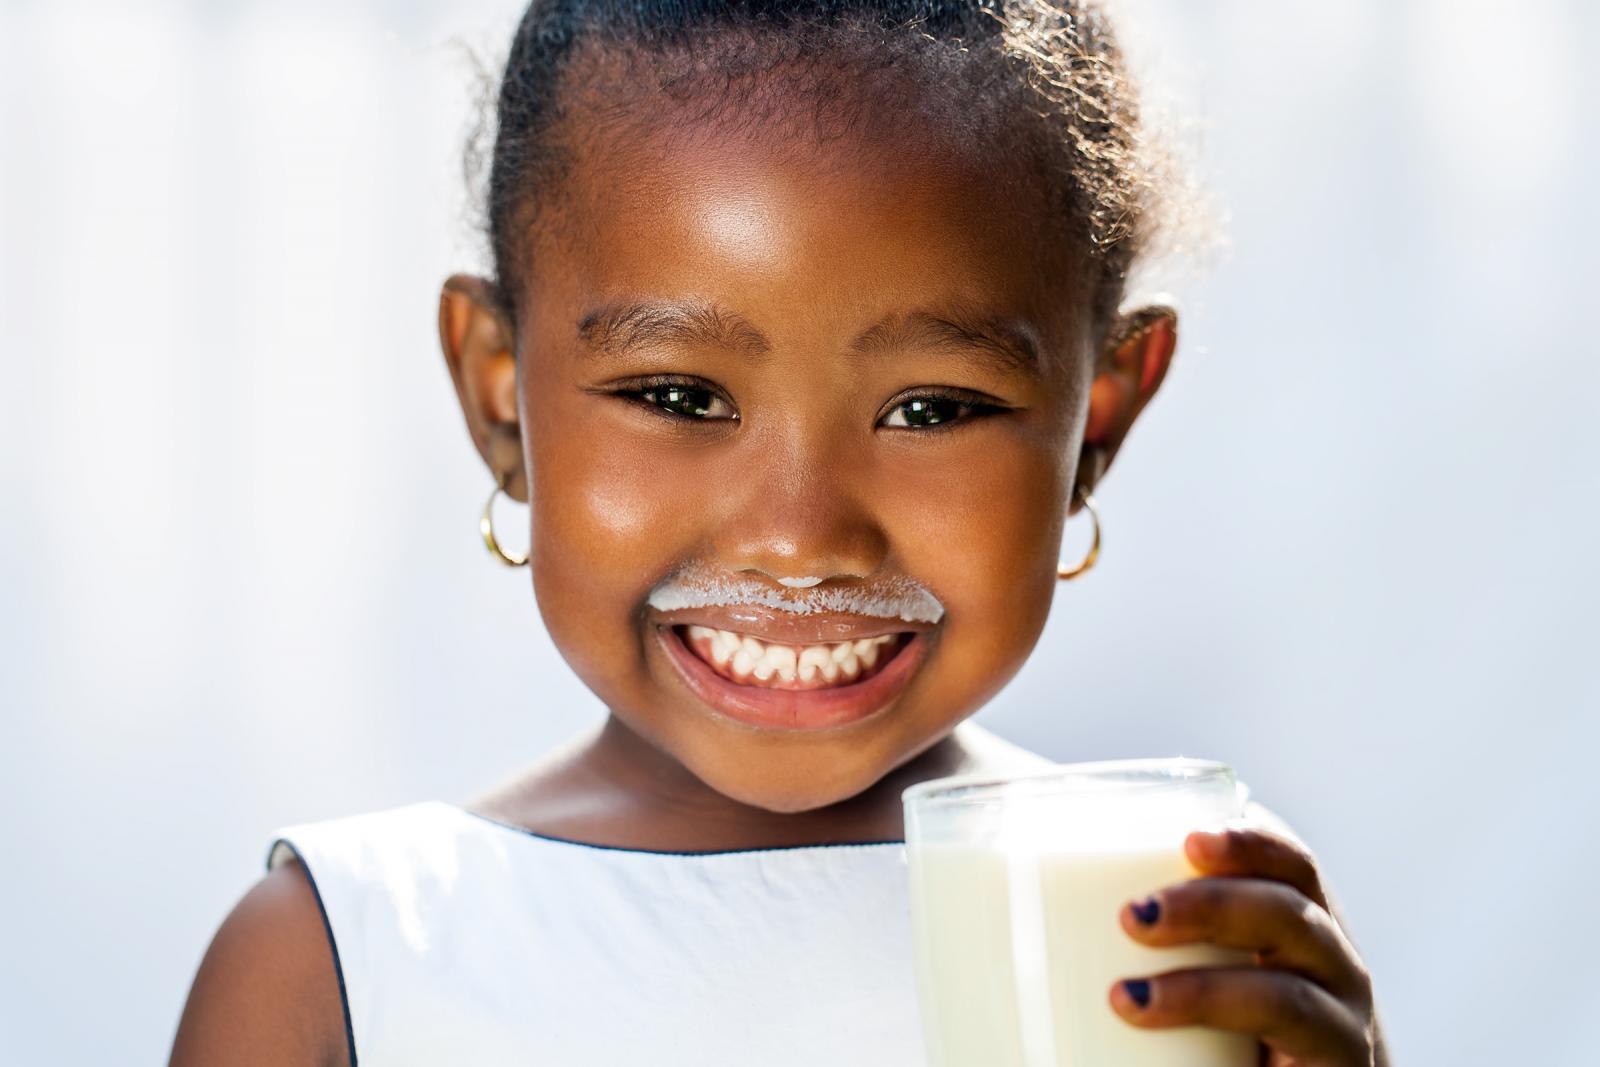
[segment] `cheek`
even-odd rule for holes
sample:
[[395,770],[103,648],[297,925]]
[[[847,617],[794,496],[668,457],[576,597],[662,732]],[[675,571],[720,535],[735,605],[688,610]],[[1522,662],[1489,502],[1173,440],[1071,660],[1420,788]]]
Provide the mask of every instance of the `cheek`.
[[542,411],[530,412],[531,534],[534,591],[547,630],[570,664],[591,686],[622,677],[636,668],[642,655],[636,613],[652,585],[687,553],[685,516],[694,512],[692,474],[623,439],[597,439],[596,428],[561,405],[545,404]]
[[570,473],[572,478],[551,494],[550,527],[555,530],[557,520],[565,520],[562,527],[568,541],[578,537],[608,559],[616,550],[638,550],[661,526],[660,502],[651,495],[651,488],[661,486],[661,477],[642,478],[643,468],[637,460],[606,454],[570,456],[558,469]]
[[908,537],[940,560],[925,577],[950,587],[953,596],[985,588],[1036,586],[1047,571],[1053,576],[1053,556],[1062,530],[1069,479],[1068,449],[1055,417],[1045,411],[1037,421],[1042,430],[1034,433],[1027,428],[973,432],[969,438],[917,447],[914,441],[885,484]]
[[[560,436],[553,422],[545,424],[550,432],[537,434],[534,463],[534,535],[539,547],[604,564],[607,572],[634,569],[646,560],[659,559],[670,566],[674,554],[694,537],[694,517],[702,512],[695,502],[706,497],[711,482],[701,466],[667,454],[644,438],[597,439],[592,424]],[[654,577],[637,576],[647,587]]]
[[1055,439],[993,435],[982,449],[963,449],[962,458],[943,462],[907,465],[895,484],[895,512],[911,518],[900,528],[904,567],[931,586],[947,607],[945,654],[961,662],[949,664],[975,682],[992,677],[991,691],[1007,681],[1031,651],[1047,619],[1056,583],[1056,557],[1065,516],[1066,452]]

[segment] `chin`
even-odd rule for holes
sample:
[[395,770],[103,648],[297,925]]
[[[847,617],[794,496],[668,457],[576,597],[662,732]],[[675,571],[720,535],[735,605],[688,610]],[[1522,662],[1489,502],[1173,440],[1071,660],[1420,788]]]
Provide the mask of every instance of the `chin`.
[[807,781],[790,783],[783,780],[795,776],[797,765],[803,770],[805,764],[785,759],[782,768],[766,767],[761,759],[744,759],[737,769],[723,775],[690,767],[708,787],[741,804],[779,814],[797,814],[824,808],[849,800],[870,788],[881,778],[882,774],[846,775],[835,767],[830,775],[808,776]]

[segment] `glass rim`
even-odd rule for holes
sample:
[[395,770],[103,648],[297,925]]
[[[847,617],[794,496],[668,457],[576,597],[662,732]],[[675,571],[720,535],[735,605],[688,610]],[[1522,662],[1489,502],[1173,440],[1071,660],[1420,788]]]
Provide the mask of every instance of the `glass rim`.
[[1062,780],[1060,789],[1032,789],[1026,794],[1031,797],[1057,795],[1073,792],[1071,782],[1090,783],[1120,774],[1145,772],[1151,775],[1147,782],[1129,781],[1130,786],[1152,789],[1164,788],[1222,777],[1238,783],[1234,767],[1217,760],[1178,756],[1122,759],[1063,763],[1039,770],[1014,773],[970,773],[931,779],[911,785],[902,791],[902,802],[905,807],[981,802],[992,798],[1009,787]]

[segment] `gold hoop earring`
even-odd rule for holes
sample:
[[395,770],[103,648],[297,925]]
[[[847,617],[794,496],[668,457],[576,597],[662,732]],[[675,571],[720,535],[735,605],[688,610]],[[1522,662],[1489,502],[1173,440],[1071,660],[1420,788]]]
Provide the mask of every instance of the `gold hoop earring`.
[[506,492],[509,482],[510,474],[501,474],[484,507],[480,520],[480,533],[491,554],[508,567],[518,567],[526,565],[529,560],[529,556],[514,557],[507,554],[498,543],[493,527],[492,509],[496,496]]
[[1071,580],[1080,576],[1093,567],[1097,560],[1101,545],[1101,529],[1099,512],[1092,496],[1080,482],[1075,489],[1074,494],[1089,513],[1092,521],[1093,537],[1091,546],[1086,556],[1076,567],[1068,569],[1058,564],[1058,578],[1062,580]]

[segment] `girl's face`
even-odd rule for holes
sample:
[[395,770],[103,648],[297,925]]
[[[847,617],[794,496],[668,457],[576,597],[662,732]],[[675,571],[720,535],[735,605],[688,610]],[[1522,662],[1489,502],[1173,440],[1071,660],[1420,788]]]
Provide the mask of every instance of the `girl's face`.
[[[587,144],[567,174],[561,224],[543,226],[522,264],[516,349],[472,278],[447,283],[441,319],[445,348],[476,441],[495,474],[510,474],[512,496],[530,501],[532,578],[538,606],[557,648],[616,718],[723,795],[773,812],[812,809],[853,796],[946,736],[1013,677],[1036,643],[1056,589],[1058,551],[1076,474],[1096,478],[1160,376],[1106,360],[1098,382],[1079,282],[1026,183],[1004,181],[992,159],[908,135],[892,146],[841,142],[805,149],[707,130]],[[935,623],[841,611],[801,613],[744,604],[666,611],[646,601],[687,569],[727,578],[740,590],[808,604],[818,593],[922,589],[944,609]],[[887,636],[875,663],[835,656],[839,637]],[[747,652],[788,645],[758,669],[708,628],[755,638]],[[1082,449],[1091,422],[1098,448]]]

